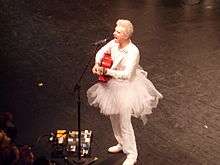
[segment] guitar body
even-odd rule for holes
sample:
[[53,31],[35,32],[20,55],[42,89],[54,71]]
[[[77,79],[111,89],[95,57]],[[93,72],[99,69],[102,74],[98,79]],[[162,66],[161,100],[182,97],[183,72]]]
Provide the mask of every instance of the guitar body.
[[[101,62],[101,66],[105,68],[111,68],[111,67],[113,63],[111,56],[111,54],[107,53],[105,53],[103,57]],[[110,78],[110,76],[109,76],[102,75],[98,77],[98,80],[102,82],[107,82]]]

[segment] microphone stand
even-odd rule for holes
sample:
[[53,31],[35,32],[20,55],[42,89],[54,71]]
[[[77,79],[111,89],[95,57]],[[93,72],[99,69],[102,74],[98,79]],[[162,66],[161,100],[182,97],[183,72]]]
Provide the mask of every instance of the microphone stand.
[[[74,163],[77,164],[88,165],[94,162],[98,159],[97,157],[93,158],[82,158],[81,153],[81,115],[80,111],[81,105],[81,99],[80,94],[81,86],[80,84],[83,77],[88,67],[91,62],[92,58],[95,58],[91,55],[89,58],[88,62],[84,68],[79,78],[74,87],[74,94],[76,91],[77,97],[77,113],[78,119],[77,123],[78,127],[78,145],[77,156],[77,160],[73,160]],[[96,48],[92,54],[96,54],[94,53],[102,46],[100,43],[99,45],[95,45],[96,47]]]

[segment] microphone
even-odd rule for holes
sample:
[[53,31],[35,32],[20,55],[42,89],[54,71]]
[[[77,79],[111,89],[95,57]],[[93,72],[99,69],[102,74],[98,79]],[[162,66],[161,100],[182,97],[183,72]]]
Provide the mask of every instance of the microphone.
[[104,44],[110,41],[110,38],[107,38],[100,40],[93,43],[92,44],[92,45],[97,46],[103,45]]

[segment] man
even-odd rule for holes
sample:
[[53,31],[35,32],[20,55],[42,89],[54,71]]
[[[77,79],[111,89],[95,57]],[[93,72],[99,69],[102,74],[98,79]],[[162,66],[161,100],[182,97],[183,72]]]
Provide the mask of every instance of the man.
[[[114,34],[113,32],[114,39],[101,48],[96,55],[95,64],[92,70],[93,74],[110,76],[111,78],[107,83],[98,83],[94,85],[87,91],[87,95],[89,104],[100,108],[100,112],[108,116],[109,114],[114,134],[118,144],[109,148],[108,151],[112,153],[116,153],[122,151],[128,156],[123,163],[123,165],[132,165],[136,163],[138,154],[136,144],[134,132],[131,121],[131,116],[140,117],[146,123],[146,115],[152,113],[152,109],[157,106],[158,101],[162,96],[147,78],[147,74],[139,65],[139,61],[140,57],[138,48],[131,42],[131,37],[133,33],[133,25],[129,20],[119,19],[116,23]],[[110,53],[113,61],[112,67],[108,69],[101,66],[102,57],[106,53]]]

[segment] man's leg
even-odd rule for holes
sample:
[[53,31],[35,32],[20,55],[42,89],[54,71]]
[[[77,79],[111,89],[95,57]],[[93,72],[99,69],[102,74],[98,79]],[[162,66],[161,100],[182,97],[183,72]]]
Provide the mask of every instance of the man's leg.
[[114,153],[120,152],[122,149],[122,139],[121,130],[120,123],[120,119],[119,115],[110,115],[110,118],[111,122],[114,135],[118,143],[116,146],[113,146],[108,149],[109,152]]
[[122,138],[123,152],[127,154],[127,158],[131,159],[131,161],[136,161],[138,155],[137,150],[137,148],[135,138],[133,127],[131,121],[131,115],[128,111],[128,113],[122,114],[120,114],[120,120],[121,132]]

